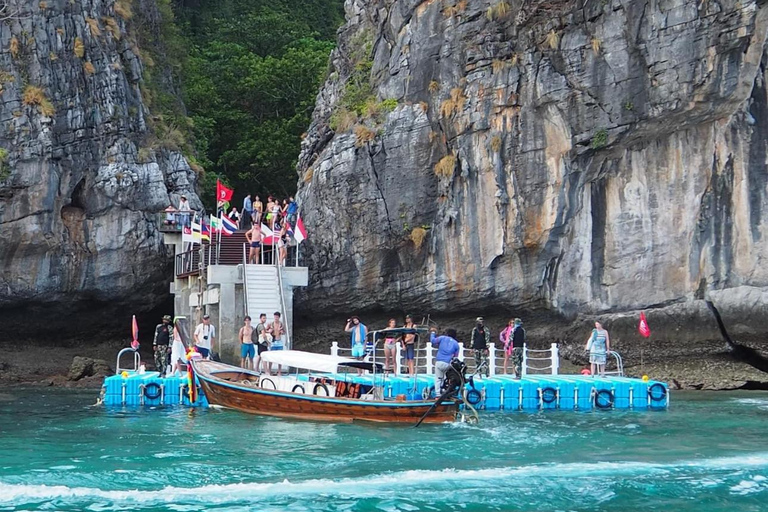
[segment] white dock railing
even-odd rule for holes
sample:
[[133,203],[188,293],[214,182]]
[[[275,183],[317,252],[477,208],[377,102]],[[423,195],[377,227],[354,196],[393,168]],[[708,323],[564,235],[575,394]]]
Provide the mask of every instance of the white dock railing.
[[[559,351],[557,343],[552,343],[549,349],[543,350],[528,349],[527,345],[523,345],[523,353],[522,376],[535,373],[557,375],[559,371]],[[415,348],[415,365],[417,373],[430,375],[434,374],[434,360],[437,350],[428,342],[426,346]],[[504,358],[504,348],[496,348],[496,343],[489,343],[488,375],[493,376],[502,371]],[[352,351],[348,341],[342,345],[335,341],[331,343],[330,354],[335,356],[350,357]],[[459,342],[459,359],[469,364],[471,372],[475,370],[476,366],[471,350],[465,348],[464,343]],[[403,371],[405,366],[402,356],[402,347],[400,343],[396,344],[395,362],[395,374],[408,373]],[[376,343],[373,360],[379,363],[385,363],[385,356],[382,344]],[[510,356],[509,367],[514,368]],[[370,355],[365,360],[371,360]]]

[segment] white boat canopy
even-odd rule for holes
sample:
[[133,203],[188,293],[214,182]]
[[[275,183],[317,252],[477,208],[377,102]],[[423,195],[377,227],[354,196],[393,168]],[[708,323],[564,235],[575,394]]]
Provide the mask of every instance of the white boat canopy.
[[270,363],[313,371],[319,372],[330,373],[338,372],[340,368],[355,368],[364,369],[372,371],[375,365],[376,371],[380,371],[384,368],[381,363],[374,363],[348,358],[322,354],[291,350],[282,350],[280,351],[270,351],[262,352],[261,356],[262,360]]

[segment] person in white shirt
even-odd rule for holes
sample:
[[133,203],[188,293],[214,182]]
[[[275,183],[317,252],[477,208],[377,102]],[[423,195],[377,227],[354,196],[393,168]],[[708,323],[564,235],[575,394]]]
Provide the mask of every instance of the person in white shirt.
[[215,327],[210,322],[210,316],[206,313],[203,317],[203,322],[197,326],[194,332],[194,339],[196,348],[204,358],[210,358],[211,352],[216,335]]
[[179,213],[179,223],[183,226],[190,226],[191,211],[191,207],[185,195],[181,195],[178,209]]

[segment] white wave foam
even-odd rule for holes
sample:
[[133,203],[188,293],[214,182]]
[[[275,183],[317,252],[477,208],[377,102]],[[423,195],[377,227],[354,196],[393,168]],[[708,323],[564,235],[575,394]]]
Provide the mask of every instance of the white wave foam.
[[[621,477],[637,474],[641,475],[660,474],[678,470],[703,471],[741,470],[768,467],[768,453],[667,463],[651,463],[635,461],[588,463],[559,463],[474,470],[414,470],[343,479],[316,479],[293,483],[288,480],[272,483],[241,483],[218,485],[207,485],[195,488],[167,487],[161,490],[103,490],[94,488],[0,483],[0,505],[63,499],[74,501],[83,501],[97,499],[118,503],[164,504],[179,503],[229,503],[261,497],[324,495],[338,495],[362,497],[379,496],[381,492],[391,490],[401,493],[406,489],[437,489],[442,484],[451,489],[460,483],[463,488],[487,486],[496,487],[500,479],[529,482],[531,477],[567,479],[589,477]],[[741,486],[733,487],[732,492],[755,492],[754,486],[763,489],[763,481],[759,477]]]

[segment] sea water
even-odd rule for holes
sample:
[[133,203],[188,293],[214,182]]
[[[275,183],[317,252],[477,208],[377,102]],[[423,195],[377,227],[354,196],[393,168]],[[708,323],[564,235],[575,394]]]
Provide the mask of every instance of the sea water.
[[511,413],[482,413],[480,425],[455,424],[427,425],[417,428],[360,424],[329,424],[265,418],[225,410],[176,408],[112,409],[94,405],[95,392],[41,389],[0,391],[0,510],[281,511],[487,511],[494,510],[555,511],[768,511],[768,393],[674,393],[669,411],[619,411]]

